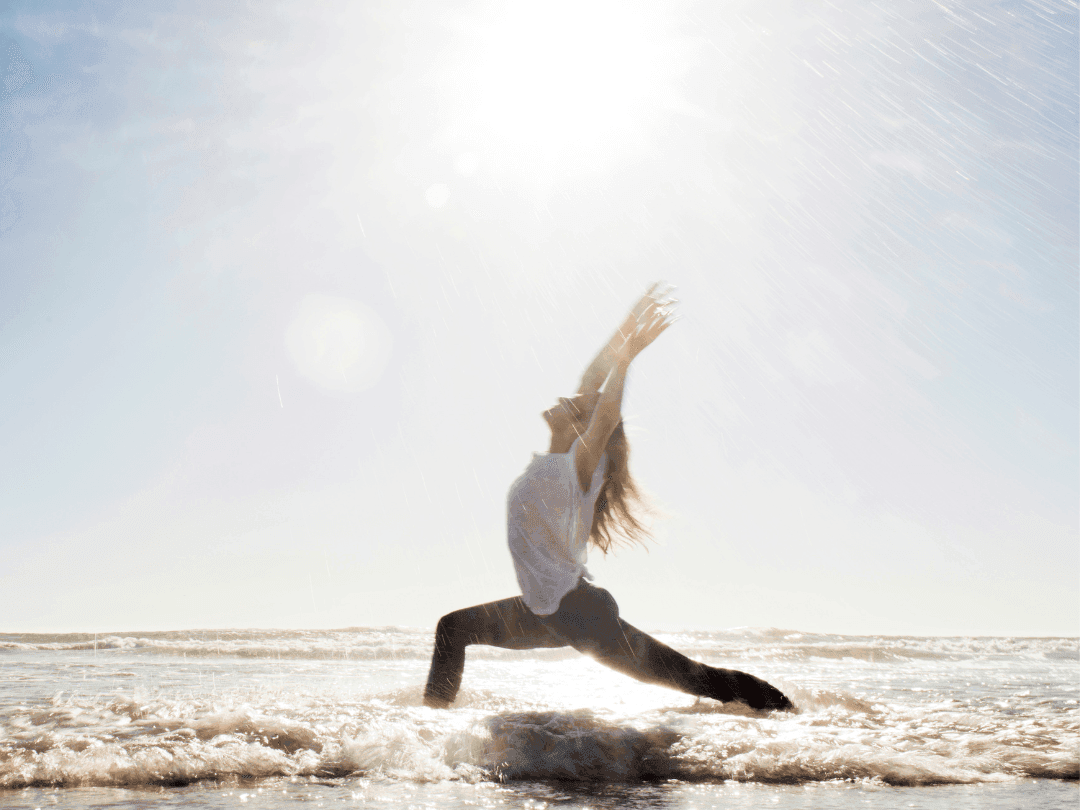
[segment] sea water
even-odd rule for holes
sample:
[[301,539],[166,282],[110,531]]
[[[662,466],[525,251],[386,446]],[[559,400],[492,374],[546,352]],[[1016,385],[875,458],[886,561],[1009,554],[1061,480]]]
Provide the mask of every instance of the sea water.
[[283,807],[303,799],[317,806],[386,807],[792,808],[797,807],[1052,808],[1077,806],[1080,769],[1080,646],[1077,638],[938,638],[822,635],[772,629],[655,633],[661,640],[696,659],[753,673],[782,688],[798,706],[797,713],[761,713],[636,682],[568,649],[525,652],[469,647],[463,690],[452,710],[428,710],[420,701],[432,644],[430,629],[355,628],[330,631],[241,630],[120,633],[109,635],[0,635],[0,807]]

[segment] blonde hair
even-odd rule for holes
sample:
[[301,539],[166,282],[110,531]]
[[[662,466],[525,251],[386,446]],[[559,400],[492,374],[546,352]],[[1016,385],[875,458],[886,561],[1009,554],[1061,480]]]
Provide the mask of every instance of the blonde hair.
[[651,538],[651,534],[639,518],[651,511],[642,494],[629,472],[629,445],[621,419],[611,434],[605,447],[607,458],[604,482],[596,501],[589,539],[593,545],[606,555],[612,548],[625,544],[642,543]]

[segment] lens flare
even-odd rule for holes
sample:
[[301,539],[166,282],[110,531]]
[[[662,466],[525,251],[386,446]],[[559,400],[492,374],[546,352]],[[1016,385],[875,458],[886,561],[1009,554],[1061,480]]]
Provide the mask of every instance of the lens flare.
[[296,315],[287,330],[285,338],[286,348],[298,371],[325,390],[354,392],[370,388],[377,382],[389,358],[392,343],[389,331],[374,311],[355,300],[319,294],[310,294],[303,299]]

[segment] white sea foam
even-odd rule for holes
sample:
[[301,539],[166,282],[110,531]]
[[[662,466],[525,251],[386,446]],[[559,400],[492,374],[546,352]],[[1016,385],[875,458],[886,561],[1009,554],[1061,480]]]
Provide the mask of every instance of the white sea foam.
[[[1077,639],[920,639],[825,637],[781,631],[667,634],[665,640],[714,663],[746,669],[774,681],[797,703],[798,713],[761,714],[738,704],[721,705],[631,681],[571,652],[562,657],[470,648],[464,689],[452,711],[427,710],[420,701],[430,634],[398,629],[344,631],[127,634],[99,637],[96,651],[86,638],[5,637],[1,655],[8,678],[0,692],[0,788],[55,785],[173,785],[205,780],[301,777],[321,779],[365,775],[414,783],[552,780],[608,783],[666,779],[694,782],[809,783],[845,780],[901,785],[960,784],[1035,778],[1076,779],[1080,774]],[[395,651],[393,655],[348,655],[359,650]],[[278,657],[253,652],[277,648],[287,651]],[[836,653],[874,649],[875,656]]]

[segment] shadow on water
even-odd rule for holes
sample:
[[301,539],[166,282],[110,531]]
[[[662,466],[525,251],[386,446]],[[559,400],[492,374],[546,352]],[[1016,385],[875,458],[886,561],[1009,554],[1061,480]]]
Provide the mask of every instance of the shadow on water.
[[572,711],[520,712],[503,713],[488,717],[480,723],[482,733],[470,735],[476,748],[468,752],[469,758],[502,782],[536,779],[597,783],[637,782],[667,779],[675,774],[675,766],[671,748],[682,736],[666,727],[637,728],[598,718],[591,710]]

